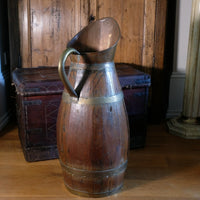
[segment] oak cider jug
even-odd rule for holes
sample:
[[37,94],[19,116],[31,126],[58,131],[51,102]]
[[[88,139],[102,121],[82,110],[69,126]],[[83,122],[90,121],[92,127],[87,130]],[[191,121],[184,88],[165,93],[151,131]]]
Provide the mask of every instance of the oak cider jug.
[[[99,197],[109,195],[118,191],[123,185],[124,174],[127,166],[127,158],[129,135],[128,117],[127,116],[122,90],[116,73],[114,61],[114,56],[117,44],[120,38],[120,30],[116,21],[112,18],[104,18],[91,23],[83,29],[68,43],[67,48],[60,57],[58,69],[60,77],[65,87],[62,96],[57,119],[57,143],[60,161],[63,173],[65,186],[73,193],[83,196]],[[68,56],[71,60],[68,77],[65,72],[65,63]]]

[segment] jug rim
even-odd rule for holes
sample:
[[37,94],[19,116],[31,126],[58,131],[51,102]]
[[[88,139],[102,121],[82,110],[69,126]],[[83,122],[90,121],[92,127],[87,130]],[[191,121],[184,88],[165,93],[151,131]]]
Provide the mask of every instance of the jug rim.
[[[116,47],[121,37],[121,33],[119,25],[115,19],[111,17],[104,17],[102,18],[97,20],[90,23],[82,29],[73,37],[72,38],[67,44],[67,48],[68,48],[72,47],[70,46],[72,42],[78,38],[83,32],[95,23],[100,22],[102,22],[106,20],[112,20],[115,24],[117,28],[118,32],[118,36],[119,35],[117,39],[114,43],[113,45],[108,48],[102,49],[104,50],[90,51],[79,51],[80,55],[86,55],[90,54],[88,55],[94,54],[105,53],[105,52],[110,50]],[[75,52],[74,54],[76,54]]]

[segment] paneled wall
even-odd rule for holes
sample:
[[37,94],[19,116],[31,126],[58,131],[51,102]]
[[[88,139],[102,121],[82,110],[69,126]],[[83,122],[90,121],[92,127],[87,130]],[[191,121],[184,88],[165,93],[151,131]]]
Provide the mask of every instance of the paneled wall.
[[20,42],[20,48],[23,67],[52,66],[56,66],[61,53],[65,48],[68,41],[85,26],[89,23],[89,19],[93,16],[97,19],[104,17],[110,16],[116,19],[120,27],[122,36],[118,46],[115,58],[115,62],[120,62],[133,63],[137,65],[141,65],[147,67],[152,67],[155,65],[159,68],[163,67],[163,61],[165,29],[166,0],[83,0],[19,0],[19,6]]

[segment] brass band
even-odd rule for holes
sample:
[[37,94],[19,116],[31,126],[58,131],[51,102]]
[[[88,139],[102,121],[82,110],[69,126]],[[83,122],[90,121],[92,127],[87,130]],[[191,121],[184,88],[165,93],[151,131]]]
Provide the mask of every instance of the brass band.
[[96,169],[96,171],[81,169],[75,168],[65,164],[60,160],[60,165],[61,163],[62,168],[66,173],[78,176],[83,176],[89,178],[95,178],[107,176],[111,176],[118,175],[126,170],[127,166],[127,161],[126,161],[122,164],[119,166],[115,168],[105,170],[97,171]]
[[71,62],[70,66],[70,70],[89,70],[94,71],[92,70],[99,71],[109,68],[114,68],[115,66],[114,62],[108,62],[104,63],[92,64],[76,63]]
[[65,185],[68,190],[72,193],[76,195],[87,197],[102,197],[114,194],[115,193],[121,189],[123,185],[123,183],[118,186],[115,188],[111,190],[105,191],[106,192],[93,193],[85,191],[83,191],[70,187],[65,181],[64,183]]
[[67,92],[63,92],[62,99],[65,103],[72,103],[81,104],[85,104],[89,105],[89,104],[93,105],[102,104],[112,103],[121,101],[123,98],[123,92],[121,92],[115,95],[107,97],[97,97],[83,98],[79,97],[81,98],[71,97]]

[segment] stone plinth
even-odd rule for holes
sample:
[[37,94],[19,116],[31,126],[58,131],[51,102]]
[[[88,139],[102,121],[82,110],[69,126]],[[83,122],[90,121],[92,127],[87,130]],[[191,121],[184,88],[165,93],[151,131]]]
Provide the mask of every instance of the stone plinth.
[[200,125],[191,124],[183,122],[180,118],[173,118],[175,119],[170,119],[167,123],[169,130],[170,133],[187,139],[200,139]]

